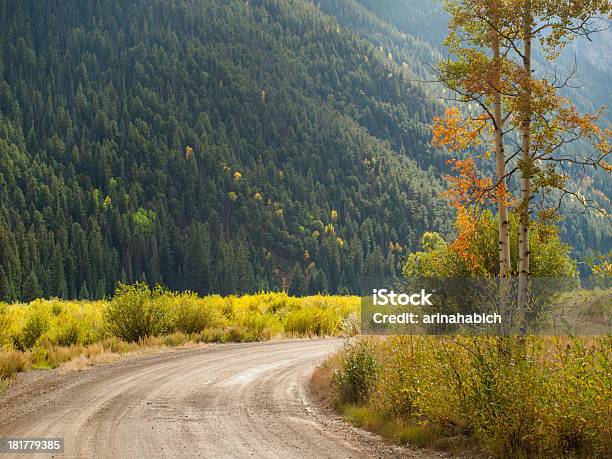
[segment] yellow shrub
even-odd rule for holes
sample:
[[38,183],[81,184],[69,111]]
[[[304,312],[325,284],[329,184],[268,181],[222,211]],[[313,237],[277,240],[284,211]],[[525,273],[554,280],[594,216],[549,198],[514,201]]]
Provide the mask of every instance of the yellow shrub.
[[138,283],[133,285],[120,285],[115,296],[111,301],[105,311],[105,316],[110,332],[123,339],[130,342],[136,342],[148,336],[157,336],[165,333],[171,328],[172,318],[172,312],[170,307],[171,299],[160,287],[151,290],[146,284]]
[[26,364],[13,366],[18,371],[29,366],[40,368],[55,367],[68,360],[76,358],[86,358],[105,353],[124,353],[145,347],[182,345],[187,342],[240,342],[266,340],[282,335],[301,336],[353,334],[359,330],[358,315],[360,301],[358,297],[323,296],[319,295],[301,298],[290,297],[285,293],[262,293],[251,295],[221,297],[217,295],[201,297],[189,292],[179,294],[157,288],[151,289],[143,283],[130,286],[121,286],[112,300],[106,301],[94,301],[36,300],[28,304],[0,304],[0,351],[20,350]]
[[12,323],[11,312],[8,304],[0,302],[0,350],[4,347],[10,346],[11,342],[11,332],[10,327]]
[[221,326],[222,322],[220,309],[216,307],[216,302],[214,299],[200,298],[195,294],[188,292],[183,294],[173,296],[171,304],[173,319],[173,326],[174,330],[189,334],[198,333],[207,328]]

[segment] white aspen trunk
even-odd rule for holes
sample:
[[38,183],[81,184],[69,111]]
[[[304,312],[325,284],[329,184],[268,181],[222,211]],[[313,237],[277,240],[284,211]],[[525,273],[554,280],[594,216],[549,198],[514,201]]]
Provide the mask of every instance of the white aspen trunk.
[[[495,68],[495,88],[493,88],[493,114],[495,126],[494,132],[497,182],[500,191],[506,192],[505,165],[505,153],[503,135],[503,126],[502,97],[500,91],[501,84],[500,77],[500,48],[499,37],[494,41],[493,48],[493,56]],[[499,262],[499,278],[505,278],[511,276],[510,232],[507,203],[501,199],[497,203],[498,220]]]
[[[523,69],[525,78],[521,104],[522,114],[521,131],[522,139],[521,146],[522,150],[521,167],[522,174],[521,181],[521,201],[519,209],[519,271],[518,302],[519,312],[527,315],[527,306],[529,285],[530,263],[529,234],[530,207],[531,189],[530,184],[533,158],[531,156],[531,138],[530,134],[531,124],[531,83],[532,21],[531,0],[525,0],[524,23],[524,34]],[[526,323],[523,323],[521,332],[525,330]]]
[[[506,193],[505,162],[505,155],[503,125],[504,127],[501,87],[500,39],[496,35],[492,45],[494,69],[493,96],[494,142],[496,165],[496,177],[498,190]],[[505,199],[498,199],[497,205],[498,223],[499,279],[499,301],[500,311],[509,315],[512,322],[512,311],[508,310],[510,287],[511,265],[510,240],[510,232],[507,203]],[[503,339],[500,343],[500,352],[506,353],[507,349]]]

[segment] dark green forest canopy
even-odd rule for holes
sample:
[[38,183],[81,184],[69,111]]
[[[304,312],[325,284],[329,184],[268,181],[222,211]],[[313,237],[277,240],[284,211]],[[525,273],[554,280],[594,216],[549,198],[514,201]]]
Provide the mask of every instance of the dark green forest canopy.
[[[439,195],[446,156],[430,146],[430,122],[439,109],[435,86],[419,83],[436,57],[435,40],[447,33],[436,2],[417,0],[404,20],[396,13],[406,6],[402,0],[322,0],[133,0],[79,1],[0,0],[0,298],[23,301],[37,296],[102,297],[113,291],[117,282],[141,280],[204,293],[238,293],[287,288],[291,294],[363,292],[363,281],[374,275],[401,273],[401,258],[417,247],[423,231],[452,231],[452,213]],[[563,227],[577,251],[610,245],[610,233],[597,222],[582,219]],[[602,177],[594,176],[593,189],[603,189]]]
[[305,1],[85,1],[0,1],[0,297],[11,301],[39,296],[100,297],[111,292],[118,280],[160,282],[172,288],[224,293],[286,288],[297,294],[315,292],[359,292],[362,279],[374,273],[397,273],[405,250],[415,248],[423,230],[448,229],[449,208],[438,197],[439,185],[433,174],[422,168],[442,168],[443,158],[430,150],[428,125],[436,107],[421,90],[402,80],[400,67],[387,60],[384,52],[339,27],[336,21]]

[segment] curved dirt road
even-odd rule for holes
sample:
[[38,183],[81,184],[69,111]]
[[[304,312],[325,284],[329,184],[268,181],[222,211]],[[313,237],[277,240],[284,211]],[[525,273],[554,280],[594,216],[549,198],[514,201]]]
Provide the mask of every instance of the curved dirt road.
[[34,372],[23,375],[0,399],[0,437],[65,437],[65,457],[333,457],[396,456],[423,457],[418,452],[388,445],[376,437],[349,426],[309,402],[306,385],[313,366],[342,345],[339,340],[315,340],[210,346],[202,349],[175,352],[96,367],[78,373]]

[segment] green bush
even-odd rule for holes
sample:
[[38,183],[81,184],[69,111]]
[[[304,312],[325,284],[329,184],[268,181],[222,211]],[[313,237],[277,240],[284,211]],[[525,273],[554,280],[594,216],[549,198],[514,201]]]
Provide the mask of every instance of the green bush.
[[139,283],[132,285],[119,285],[115,295],[109,304],[105,312],[105,317],[110,333],[128,342],[136,342],[147,336],[157,336],[167,332],[171,326],[173,320],[167,299],[161,287],[155,287],[152,291],[146,284]]
[[341,369],[334,376],[334,382],[339,391],[342,401],[352,403],[361,403],[366,401],[375,381],[377,370],[377,360],[373,351],[367,340],[360,340],[355,344],[347,346],[345,350],[343,362]]
[[[489,210],[473,216],[474,231],[460,245],[467,245],[467,249],[459,250],[454,242],[447,243],[436,233],[425,232],[421,240],[422,251],[411,253],[406,257],[403,269],[404,275],[408,278],[459,278],[489,276],[495,277],[499,275],[499,264],[496,256],[498,244],[497,219]],[[529,237],[531,258],[530,265],[530,274],[534,277],[572,277],[576,275],[576,266],[570,255],[571,247],[561,241],[556,227],[537,221],[532,221]],[[510,232],[512,236],[510,246],[514,269],[512,276],[518,276],[518,267],[517,263],[519,250],[518,231],[518,215],[514,212],[510,217]],[[471,254],[467,258],[465,252]]]

